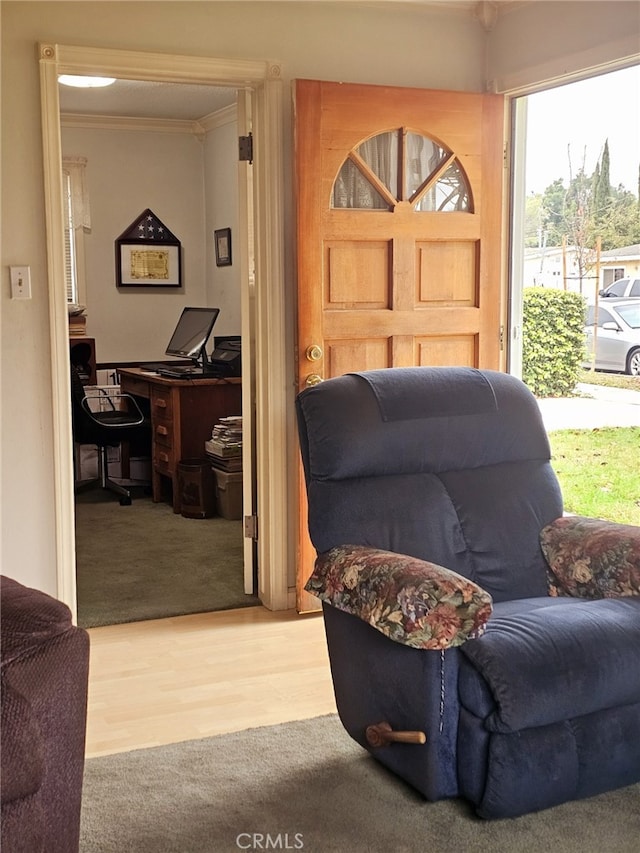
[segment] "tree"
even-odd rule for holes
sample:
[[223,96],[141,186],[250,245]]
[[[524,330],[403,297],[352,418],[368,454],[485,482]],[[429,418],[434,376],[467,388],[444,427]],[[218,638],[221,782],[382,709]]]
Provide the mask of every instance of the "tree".
[[525,248],[537,248],[541,243],[541,234],[542,208],[543,198],[541,194],[531,194],[526,197],[525,204],[524,241]]
[[608,142],[608,138],[605,142],[601,160],[597,165],[594,175],[593,200],[592,206],[593,212],[594,222],[596,226],[601,224],[606,221],[609,212],[611,200],[610,171],[610,159]]
[[583,282],[594,261],[595,227],[593,212],[593,180],[589,180],[584,170],[584,156],[582,165],[574,178],[571,173],[571,159],[569,150],[570,185],[565,198],[565,227],[569,242],[573,245],[581,293],[583,289]]
[[562,179],[557,179],[546,188],[542,197],[542,227],[547,235],[547,245],[558,246],[562,244],[562,236],[567,232],[564,226],[565,214],[565,202],[567,191],[564,186]]
[[638,184],[639,195],[638,199],[621,185],[617,189],[610,186],[610,152],[607,138],[604,143],[601,156],[592,175],[588,177],[584,168],[584,156],[582,165],[574,175],[570,149],[568,153],[570,175],[568,188],[560,178],[550,184],[541,195],[532,195],[527,200],[525,246],[530,247],[561,246],[563,237],[575,249],[581,291],[585,279],[595,263],[595,250],[596,238],[600,236],[602,251],[640,243],[640,169]]
[[612,189],[609,210],[603,221],[597,225],[596,233],[601,237],[603,251],[607,250],[640,243],[640,208],[636,199],[632,193],[620,186],[616,189]]

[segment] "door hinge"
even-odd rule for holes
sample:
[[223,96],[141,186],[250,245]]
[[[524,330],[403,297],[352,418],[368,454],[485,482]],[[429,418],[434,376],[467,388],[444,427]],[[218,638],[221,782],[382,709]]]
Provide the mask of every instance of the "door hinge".
[[256,515],[251,515],[247,516],[244,516],[244,538],[249,538],[255,541],[258,539],[258,520]]
[[500,351],[504,351],[504,325],[501,325],[499,331],[499,345]]
[[251,132],[246,136],[239,136],[239,161],[248,161],[251,165],[253,161],[253,138]]

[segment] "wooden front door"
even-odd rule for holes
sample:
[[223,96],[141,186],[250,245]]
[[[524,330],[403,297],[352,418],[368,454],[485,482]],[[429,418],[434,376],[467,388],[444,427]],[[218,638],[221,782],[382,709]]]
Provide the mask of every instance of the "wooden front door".
[[[502,292],[501,288],[504,103],[502,96],[299,80],[295,89],[295,153],[297,188],[298,357],[298,390],[325,379],[354,371],[401,366],[459,365],[499,369],[501,365]],[[297,607],[301,612],[318,608],[317,600],[302,590],[315,556],[306,529],[306,503],[302,474],[300,478],[300,524],[297,575]]]

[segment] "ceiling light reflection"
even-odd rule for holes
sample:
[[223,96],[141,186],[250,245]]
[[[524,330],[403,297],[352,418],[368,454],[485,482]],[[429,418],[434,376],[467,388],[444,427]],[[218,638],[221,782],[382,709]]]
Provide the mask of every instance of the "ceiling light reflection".
[[100,88],[108,86],[114,83],[116,78],[91,76],[69,75],[64,75],[58,76],[58,82],[64,85],[80,88]]

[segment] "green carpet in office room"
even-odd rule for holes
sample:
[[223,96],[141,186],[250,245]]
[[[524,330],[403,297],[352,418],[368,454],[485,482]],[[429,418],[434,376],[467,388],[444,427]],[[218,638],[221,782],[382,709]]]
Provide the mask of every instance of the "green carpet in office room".
[[121,507],[116,496],[95,489],[76,497],[76,565],[78,592],[78,623],[84,628],[258,605],[258,597],[244,594],[242,522],[216,516],[208,519],[194,519],[175,514],[168,503],[153,503],[149,497],[135,495],[131,506]]

